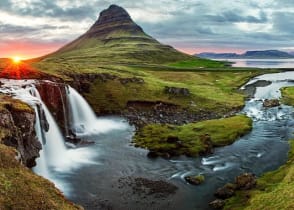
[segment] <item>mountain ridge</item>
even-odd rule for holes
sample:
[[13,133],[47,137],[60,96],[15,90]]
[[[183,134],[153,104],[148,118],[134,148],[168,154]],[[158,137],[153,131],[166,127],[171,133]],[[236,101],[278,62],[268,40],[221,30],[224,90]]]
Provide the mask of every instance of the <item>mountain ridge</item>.
[[270,59],[277,58],[275,59],[282,58],[294,58],[294,55],[291,54],[283,51],[275,50],[256,50],[252,51],[246,51],[246,52],[242,54],[232,53],[221,53],[205,52],[198,54],[194,54],[202,58],[211,58],[218,59],[216,58],[223,59],[263,59],[272,58]]

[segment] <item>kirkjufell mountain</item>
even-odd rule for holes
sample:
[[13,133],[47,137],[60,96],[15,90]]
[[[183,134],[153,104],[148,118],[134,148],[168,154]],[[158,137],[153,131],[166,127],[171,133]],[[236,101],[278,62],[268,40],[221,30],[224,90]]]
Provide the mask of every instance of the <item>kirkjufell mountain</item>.
[[99,62],[107,62],[111,57],[113,61],[121,63],[143,63],[161,63],[176,62],[180,60],[185,60],[196,59],[191,56],[180,52],[170,46],[162,44],[152,37],[145,33],[141,27],[135,23],[125,9],[116,5],[112,5],[107,9],[103,10],[100,14],[99,18],[89,30],[78,38],[60,49],[56,52],[45,57],[46,60],[54,59],[58,58],[63,59],[81,59],[85,58],[95,59]]

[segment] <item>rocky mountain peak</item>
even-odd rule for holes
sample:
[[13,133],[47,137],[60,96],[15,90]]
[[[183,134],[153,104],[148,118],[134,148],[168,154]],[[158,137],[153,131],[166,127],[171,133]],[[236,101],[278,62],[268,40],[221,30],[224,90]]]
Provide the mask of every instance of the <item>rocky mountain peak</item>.
[[106,24],[115,22],[120,21],[128,21],[133,22],[130,16],[127,11],[123,8],[119,6],[115,5],[110,5],[108,9],[103,10],[100,14],[98,21],[97,20],[96,25],[101,24]]
[[135,23],[131,18],[127,11],[123,8],[119,6],[115,5],[111,5],[106,9],[101,12],[99,17],[97,21],[95,23],[90,29],[87,34],[91,36],[92,37],[102,37],[102,38],[108,35],[117,31],[126,32],[130,34],[136,34],[143,33],[143,32],[142,28]]

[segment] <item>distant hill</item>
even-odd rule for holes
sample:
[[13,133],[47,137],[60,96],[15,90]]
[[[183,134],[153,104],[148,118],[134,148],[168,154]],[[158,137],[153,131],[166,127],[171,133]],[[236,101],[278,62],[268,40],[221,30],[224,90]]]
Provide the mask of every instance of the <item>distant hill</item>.
[[215,59],[219,58],[224,59],[229,58],[227,59],[232,58],[237,58],[241,55],[234,53],[217,53],[207,52],[203,52],[205,53],[196,54],[194,55],[202,58],[208,58]]
[[292,54],[285,52],[277,50],[266,50],[262,51],[248,51],[243,54],[229,53],[203,53],[197,54],[197,56],[202,58],[221,59],[275,59],[290,58],[294,58],[294,54]]
[[120,63],[120,64],[127,63],[150,63],[154,64],[169,63],[185,60],[197,60],[193,56],[182,53],[170,46],[162,44],[144,32],[143,29],[134,22],[126,10],[116,5],[112,5],[107,9],[102,11],[99,18],[91,28],[84,34],[78,38],[52,54],[42,57],[41,60],[50,61],[58,59],[65,60],[85,60],[86,57],[90,62],[90,60],[101,63],[105,62]]

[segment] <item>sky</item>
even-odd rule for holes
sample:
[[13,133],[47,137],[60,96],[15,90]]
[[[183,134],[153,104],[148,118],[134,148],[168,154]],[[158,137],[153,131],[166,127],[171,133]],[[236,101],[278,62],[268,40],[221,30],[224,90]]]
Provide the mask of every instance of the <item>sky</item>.
[[20,56],[26,58],[40,56],[52,52],[86,32],[97,19],[101,11],[113,3],[125,8],[130,14],[134,21],[142,27],[145,32],[162,42],[190,54],[205,52],[235,52],[239,53],[249,50],[280,49],[286,51],[294,51],[294,26],[293,22],[294,16],[294,0],[288,0],[187,0],[111,0],[0,0],[0,57]]

